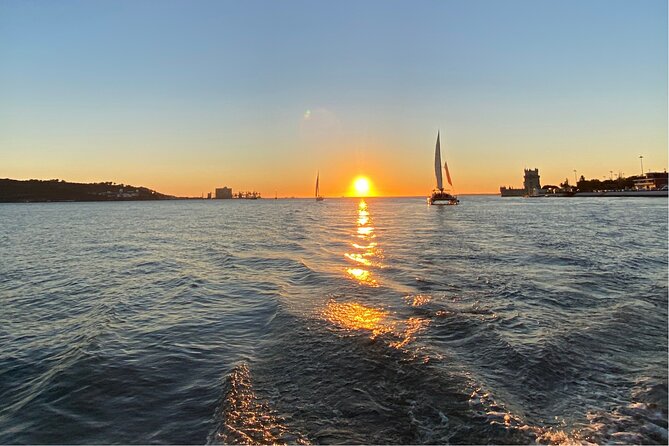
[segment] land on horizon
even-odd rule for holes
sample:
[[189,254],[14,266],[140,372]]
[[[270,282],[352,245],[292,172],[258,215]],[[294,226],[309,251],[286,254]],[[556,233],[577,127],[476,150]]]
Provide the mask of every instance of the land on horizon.
[[44,180],[24,180],[0,179],[0,202],[49,202],[78,201],[121,201],[177,199],[177,197],[166,195],[144,187],[138,187],[110,182],[88,183],[73,183],[58,179]]
[[[60,179],[38,180],[40,179],[20,180],[4,178],[0,180],[0,203],[35,202],[102,201],[134,201],[177,200],[191,199],[195,200],[206,199],[206,194],[197,197],[182,197],[164,194],[146,187],[121,184],[110,181],[87,183],[70,182]],[[592,192],[598,190],[621,190],[634,188],[634,179],[642,178],[639,176],[602,181],[596,179],[590,180],[581,177],[577,184],[580,192]],[[364,198],[413,198],[424,197],[424,195],[369,195]],[[264,199],[307,199],[313,197],[305,196],[276,196],[267,195]],[[360,198],[364,195],[351,194],[339,196],[328,196],[327,199],[348,198]],[[496,193],[461,193],[462,196],[491,195],[500,195]],[[556,187],[549,184],[548,188]]]

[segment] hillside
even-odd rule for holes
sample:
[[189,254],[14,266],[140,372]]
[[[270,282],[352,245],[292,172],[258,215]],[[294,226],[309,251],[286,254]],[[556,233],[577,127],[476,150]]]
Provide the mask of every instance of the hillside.
[[42,202],[75,201],[122,201],[175,199],[176,197],[162,194],[147,188],[109,182],[93,183],[72,183],[61,180],[26,180],[0,179],[0,202]]

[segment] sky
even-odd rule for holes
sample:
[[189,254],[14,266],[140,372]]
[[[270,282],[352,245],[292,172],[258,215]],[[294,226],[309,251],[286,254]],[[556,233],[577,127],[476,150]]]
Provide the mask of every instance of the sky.
[[259,191],[265,196],[312,196],[318,171],[324,196],[349,195],[356,176],[369,177],[374,195],[399,196],[427,195],[435,185],[433,161],[437,131],[441,132],[442,158],[448,162],[455,193],[496,193],[501,185],[522,186],[523,168],[539,168],[542,184],[554,184],[583,175],[588,178],[641,174],[641,155],[645,171],[667,169],[667,2],[658,0],[416,0],[231,1],[109,0],[60,1],[0,0],[0,178],[55,178],[79,182],[111,181],[145,187],[180,196],[199,196],[220,187]]

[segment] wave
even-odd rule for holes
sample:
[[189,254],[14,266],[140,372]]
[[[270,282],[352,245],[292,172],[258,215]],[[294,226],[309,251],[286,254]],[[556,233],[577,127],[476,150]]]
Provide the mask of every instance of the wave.
[[568,221],[562,218],[566,201],[526,202],[473,197],[458,210],[426,210],[422,200],[371,200],[364,209],[351,200],[332,200],[315,207],[312,201],[130,203],[126,213],[102,204],[86,205],[93,218],[56,204],[47,206],[53,221],[26,213],[20,229],[12,220],[13,208],[0,215],[0,235],[6,255],[1,263],[0,362],[0,443],[203,443],[420,443],[666,443],[667,368],[666,201],[639,208],[607,201],[605,215],[593,216],[590,206],[575,205]]
[[250,371],[247,364],[240,364],[229,373],[225,380],[223,395],[217,409],[215,416],[218,426],[209,436],[207,444],[309,444],[302,435],[290,432],[281,419],[266,401],[261,401],[254,392]]

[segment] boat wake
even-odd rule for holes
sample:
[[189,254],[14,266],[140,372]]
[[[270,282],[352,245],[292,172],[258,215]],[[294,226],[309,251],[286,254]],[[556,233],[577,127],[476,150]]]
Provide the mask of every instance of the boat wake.
[[271,409],[268,403],[259,399],[255,394],[248,365],[240,364],[226,378],[224,394],[216,414],[217,426],[216,430],[210,434],[207,444],[310,444],[303,436],[290,432],[279,415]]

